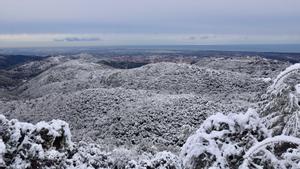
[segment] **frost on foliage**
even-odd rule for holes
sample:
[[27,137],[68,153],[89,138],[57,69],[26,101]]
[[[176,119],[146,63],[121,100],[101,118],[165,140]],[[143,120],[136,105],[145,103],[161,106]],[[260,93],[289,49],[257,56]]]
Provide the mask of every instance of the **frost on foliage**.
[[4,116],[0,115],[0,168],[2,167],[12,169],[38,168],[45,169],[55,169],[57,168],[68,169],[122,169],[127,168],[144,169],[181,169],[181,163],[179,157],[169,152],[161,152],[154,155],[148,155],[147,158],[138,158],[138,155],[127,149],[118,149],[111,152],[105,152],[101,146],[94,144],[88,144],[84,142],[80,142],[76,144],[71,141],[71,136],[68,124],[66,122],[58,120],[53,120],[49,122],[40,122],[35,125],[27,123],[23,123],[16,120],[7,120]]
[[5,163],[3,157],[4,159],[4,153],[5,155],[6,149],[5,144],[3,142],[1,138],[0,141],[0,168],[3,167],[5,167]]
[[287,68],[282,72],[274,79],[273,83],[269,88],[269,90],[273,91],[277,91],[280,90],[281,87],[285,84],[284,81],[287,78],[292,74],[297,73],[299,73],[300,69],[300,63],[299,63],[292,65]]
[[[14,169],[35,168],[52,169],[59,168],[78,169],[111,168],[112,163],[107,154],[107,153],[102,152],[98,145],[80,143],[77,145],[72,142],[69,126],[66,122],[59,120],[53,120],[49,122],[40,122],[35,125],[27,123],[23,123],[16,120],[7,120],[4,116],[0,116],[0,166],[1,168],[1,159],[3,159],[3,166]],[[1,142],[2,138],[3,142]]]
[[300,64],[296,64],[289,67],[284,71],[280,73],[274,81],[272,85],[269,87],[266,95],[264,95],[264,100],[263,105],[260,111],[263,116],[265,116],[265,121],[269,128],[273,129],[273,135],[283,134],[295,136],[300,137],[300,110],[299,101],[300,95],[299,84],[295,84],[296,79],[290,79],[295,82],[291,84],[286,83],[287,79],[292,76],[300,72]]
[[278,136],[272,137],[259,142],[254,145],[246,152],[244,156],[244,160],[239,169],[260,168],[266,168],[285,169],[289,168],[296,169],[300,168],[300,139],[292,136],[287,136],[282,135]]
[[126,167],[124,168],[129,169],[181,169],[183,168],[182,165],[181,161],[178,156],[174,155],[175,154],[168,152],[164,151],[158,153],[152,157],[148,157],[148,159],[143,159],[138,161],[138,162],[133,160],[129,161]]
[[300,168],[300,139],[296,137],[280,135],[280,136],[271,137],[271,130],[267,129],[263,124],[257,113],[250,109],[244,114],[234,114],[224,115],[220,113],[212,116],[205,120],[195,134],[189,137],[182,149],[180,156],[183,162],[184,168],[189,169],[207,168],[220,169],[250,169],[254,168],[289,169],[296,169]]
[[181,157],[183,161],[184,167],[188,169],[201,168],[237,168],[243,161],[243,156],[245,155],[245,151],[251,147],[256,143],[265,139],[269,137],[268,129],[262,124],[260,119],[257,113],[253,110],[249,110],[246,114],[234,114],[224,115],[219,113],[210,117],[206,120],[203,123],[194,135],[190,136],[184,145],[181,152]]
[[288,151],[282,154],[282,158],[286,159],[285,160],[286,165],[290,166],[290,168],[300,168],[300,148],[296,149],[288,148],[290,149],[286,150]]
[[59,120],[53,120],[47,123],[45,122],[41,122],[35,125],[27,123],[23,123],[16,120],[7,120],[4,116],[0,115],[0,136],[3,141],[4,145],[3,147],[0,143],[0,148],[5,148],[5,151],[1,151],[4,162],[7,168],[40,168],[44,166],[53,166],[58,165],[61,161],[62,157],[66,156],[66,150],[72,148],[71,137],[69,127],[67,123]]
[[102,152],[101,147],[95,144],[88,144],[84,142],[80,142],[76,148],[70,153],[70,157],[64,161],[63,166],[63,168],[72,169],[95,169],[99,168],[103,169],[105,168],[107,169],[112,168],[113,162],[108,153]]

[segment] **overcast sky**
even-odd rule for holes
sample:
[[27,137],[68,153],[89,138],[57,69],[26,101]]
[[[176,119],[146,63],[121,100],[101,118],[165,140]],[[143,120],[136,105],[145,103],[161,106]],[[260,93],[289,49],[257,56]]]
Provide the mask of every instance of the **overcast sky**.
[[300,43],[300,0],[0,0],[0,47],[11,46],[31,46],[48,45],[52,46],[69,45],[132,45],[147,44],[151,45],[156,44],[230,44],[241,43],[245,44],[262,43]]

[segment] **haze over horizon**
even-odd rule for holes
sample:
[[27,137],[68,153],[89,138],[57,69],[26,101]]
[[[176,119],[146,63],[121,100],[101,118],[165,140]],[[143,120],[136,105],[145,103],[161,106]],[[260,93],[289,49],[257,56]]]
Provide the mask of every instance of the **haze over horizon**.
[[196,45],[219,44],[300,44],[300,1],[294,0],[267,0],[263,1],[255,0],[248,0],[244,1],[234,0],[219,1],[215,0],[208,1],[200,0],[180,0],[175,2],[170,0],[163,1],[155,0],[102,1],[92,0],[87,1],[81,0],[29,0],[25,1],[11,0],[4,0],[0,2],[0,47],[74,46],[131,45]]

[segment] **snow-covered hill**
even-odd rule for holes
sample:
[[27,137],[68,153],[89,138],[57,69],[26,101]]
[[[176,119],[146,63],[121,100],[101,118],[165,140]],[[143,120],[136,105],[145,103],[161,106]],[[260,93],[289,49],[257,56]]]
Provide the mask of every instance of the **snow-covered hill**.
[[[150,168],[156,163],[161,167],[161,163],[156,161],[169,159],[173,167],[178,168],[182,167],[193,168],[201,166],[205,168],[216,166],[219,164],[212,162],[205,163],[205,167],[194,163],[195,157],[204,156],[222,162],[222,168],[226,167],[233,168],[240,166],[243,161],[240,159],[254,143],[272,137],[269,125],[260,122],[266,120],[256,113],[241,115],[250,108],[258,109],[258,113],[269,113],[263,111],[263,107],[272,101],[276,104],[276,98],[265,96],[275,76],[290,64],[288,63],[254,57],[218,58],[207,58],[194,64],[162,62],[149,64],[134,69],[117,69],[104,64],[97,59],[86,55],[78,55],[70,57],[63,56],[51,57],[46,61],[27,63],[19,67],[27,70],[37,66],[41,73],[26,81],[22,85],[10,92],[15,94],[15,98],[0,101],[0,113],[5,115],[9,119],[17,118],[22,121],[33,123],[55,119],[65,120],[69,125],[75,142],[83,141],[99,144],[101,148],[94,149],[92,145],[84,143],[75,150],[81,154],[97,153],[97,158],[104,155],[107,160],[103,164],[104,168],[114,168],[116,160],[122,155],[125,159],[127,168],[142,168],[143,164],[140,156],[144,153],[152,154],[146,158]],[[206,130],[212,118],[217,120],[211,124],[211,130],[221,134],[229,131],[235,135],[226,135],[233,144],[247,144],[246,148],[242,146],[237,148],[240,153],[232,153],[231,149],[227,155],[211,156],[212,147],[207,147],[195,152],[188,150],[195,145],[186,145],[191,144],[207,146],[205,139],[215,138],[214,143],[228,144],[221,135],[203,136],[212,132]],[[243,139],[235,141],[235,137],[245,125],[251,122],[250,128],[246,128],[244,132],[254,135],[244,143]],[[127,148],[115,157],[105,154],[120,148]],[[229,130],[219,117],[226,119],[229,126],[236,122]],[[287,95],[284,93],[278,100],[282,102]],[[61,155],[62,165],[67,166],[65,159]],[[233,165],[235,161],[230,158],[239,158],[238,163]],[[227,151],[226,146],[217,151]],[[222,116],[213,116],[218,113],[222,113]],[[259,165],[265,165],[265,162],[259,162]],[[262,128],[254,128],[262,124]],[[235,116],[231,113],[241,113]],[[260,132],[257,136],[256,131]],[[79,165],[88,165],[84,163]]]
[[77,141],[82,139],[109,144],[113,146],[132,146],[149,151],[168,149],[175,151],[179,149],[188,135],[198,127],[207,116],[219,112],[227,113],[244,111],[248,108],[257,106],[256,102],[270,83],[261,78],[252,77],[248,74],[236,71],[215,69],[182,63],[170,63],[166,62],[151,64],[132,69],[116,69],[102,64],[98,64],[85,57],[76,57],[72,59],[66,59],[60,56],[56,59],[52,58],[58,63],[27,82],[17,89],[23,99],[1,103],[0,111],[9,118],[16,118],[29,122],[37,122],[43,120],[49,121],[54,117],[68,122],[74,134],[74,139]]
[[51,93],[61,93],[72,92],[84,89],[97,88],[110,88],[121,87],[125,89],[148,90],[158,93],[181,94],[220,94],[228,94],[234,92],[259,92],[266,87],[265,79],[261,78],[254,78],[245,73],[236,72],[225,70],[218,70],[195,65],[172,63],[165,62],[145,65],[139,68],[131,69],[115,69],[105,65],[95,63],[80,59],[76,60],[71,60],[58,65],[47,70],[26,83],[17,90],[21,92],[23,96],[33,98],[39,97]]

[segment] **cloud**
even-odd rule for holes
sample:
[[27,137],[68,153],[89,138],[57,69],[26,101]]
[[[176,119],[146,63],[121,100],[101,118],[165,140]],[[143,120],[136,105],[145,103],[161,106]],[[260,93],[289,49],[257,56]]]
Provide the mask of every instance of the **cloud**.
[[189,39],[187,40],[189,40],[193,41],[197,39],[195,36],[191,36],[187,38]]
[[55,39],[54,40],[54,41],[59,42],[90,42],[97,41],[101,41],[101,39],[97,37],[65,37],[67,38]]
[[186,40],[193,41],[203,41],[211,39],[213,39],[217,38],[217,35],[192,35],[188,37],[187,36]]
[[293,44],[300,44],[300,35],[287,36],[289,35],[272,35],[228,34],[138,34],[134,33],[122,34],[121,33],[117,34],[104,33],[94,34],[53,34],[49,33],[43,34],[0,34],[0,47],[30,47],[73,46],[81,46],[88,45],[86,46],[117,45],[201,45],[224,44]]
[[[200,36],[199,39],[204,40],[211,38],[211,37],[207,35],[202,35],[204,36]],[[215,36],[216,35],[212,36],[215,37]]]

